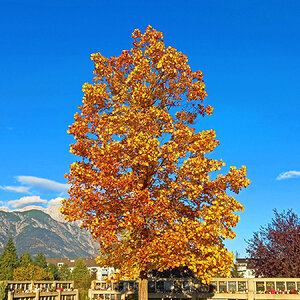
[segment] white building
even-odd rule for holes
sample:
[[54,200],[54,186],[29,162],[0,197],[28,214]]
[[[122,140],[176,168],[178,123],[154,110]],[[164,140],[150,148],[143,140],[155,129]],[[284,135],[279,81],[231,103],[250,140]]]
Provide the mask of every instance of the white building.
[[[96,274],[96,280],[104,280],[108,277],[114,272],[114,268],[109,267],[109,268],[102,267],[96,263],[95,258],[81,258],[86,266],[87,266],[91,274],[97,273]],[[46,259],[47,263],[52,263],[56,265],[59,269],[63,264],[67,264],[69,267],[71,272],[72,272],[75,266],[76,262],[79,258],[48,258],[50,259]]]
[[249,263],[249,259],[245,258],[236,258],[236,261],[237,271],[240,277],[247,278],[255,278],[254,274],[254,270],[251,267]]

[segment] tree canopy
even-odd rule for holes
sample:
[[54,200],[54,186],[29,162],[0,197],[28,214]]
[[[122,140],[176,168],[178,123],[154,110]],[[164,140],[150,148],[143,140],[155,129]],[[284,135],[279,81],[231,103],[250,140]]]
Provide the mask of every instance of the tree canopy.
[[214,130],[197,131],[193,126],[198,116],[212,115],[213,107],[203,104],[206,94],[202,71],[193,72],[188,64],[188,57],[174,48],[165,46],[162,33],[149,26],[144,33],[137,29],[133,33],[133,47],[129,50],[123,50],[119,56],[107,58],[99,53],[92,54],[91,58],[95,65],[93,84],[87,83],[83,85],[84,96],[82,105],[74,116],[75,120],[68,131],[76,140],[70,151],[82,159],[70,165],[70,173],[66,175],[70,183],[69,198],[64,201],[62,211],[69,221],[82,220],[82,228],[87,228],[100,243],[99,263],[121,269],[124,275],[131,276],[144,274],[153,269],[160,271],[176,267],[187,267],[205,282],[217,275],[225,276],[229,274],[234,257],[224,246],[224,239],[236,237],[232,230],[240,219],[236,212],[244,208],[233,196],[249,184],[244,166],[239,169],[231,167],[226,175],[218,173],[225,164],[222,160],[214,159],[207,156],[219,144]]
[[29,265],[26,267],[19,267],[14,270],[13,275],[13,280],[17,280],[21,281],[28,280],[54,280],[54,277],[52,273],[45,270],[45,269],[35,265]]
[[254,233],[253,237],[248,242],[248,246],[246,250],[249,255],[250,260],[249,261],[252,267],[255,271],[255,276],[272,277],[300,277],[300,221],[297,215],[292,210],[284,211],[280,213],[276,210],[273,211],[275,215],[271,222],[264,227],[261,227],[259,231]]

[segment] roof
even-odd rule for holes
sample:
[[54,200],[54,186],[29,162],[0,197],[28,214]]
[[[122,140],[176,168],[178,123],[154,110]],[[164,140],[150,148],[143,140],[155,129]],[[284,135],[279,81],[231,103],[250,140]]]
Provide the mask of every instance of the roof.
[[246,264],[247,269],[253,269],[253,262],[252,264],[249,258],[236,258],[236,262],[238,265],[241,264]]
[[248,264],[249,263],[249,259],[247,258],[236,258],[236,262],[239,264]]
[[70,267],[74,267],[76,262],[78,259],[82,259],[84,263],[87,267],[100,267],[100,265],[96,263],[95,258],[48,258],[46,259],[47,263],[51,263],[57,265],[60,263],[65,264],[66,264]]

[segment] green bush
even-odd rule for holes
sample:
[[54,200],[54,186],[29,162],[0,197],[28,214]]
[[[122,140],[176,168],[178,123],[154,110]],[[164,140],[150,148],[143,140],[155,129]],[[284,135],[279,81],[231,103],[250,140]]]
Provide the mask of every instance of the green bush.
[[0,300],[5,300],[6,298],[6,284],[5,282],[1,282],[0,285]]

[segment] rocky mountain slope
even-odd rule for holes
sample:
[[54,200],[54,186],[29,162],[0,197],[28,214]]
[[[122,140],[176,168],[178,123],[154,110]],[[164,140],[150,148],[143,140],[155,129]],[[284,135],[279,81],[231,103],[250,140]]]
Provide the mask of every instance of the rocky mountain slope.
[[53,207],[46,209],[39,207],[28,207],[25,209],[11,211],[6,209],[0,210],[0,254],[9,237],[13,238],[19,255],[28,250],[33,257],[40,252],[44,253],[47,258],[55,258],[70,257],[74,258],[81,257],[93,257],[97,256],[98,245],[92,239],[90,234],[86,230],[81,230],[78,223],[72,223],[64,221],[63,217],[58,212],[57,207]]

